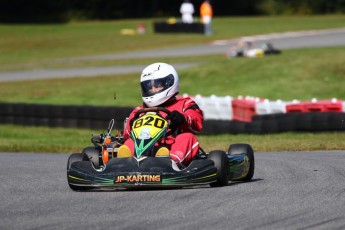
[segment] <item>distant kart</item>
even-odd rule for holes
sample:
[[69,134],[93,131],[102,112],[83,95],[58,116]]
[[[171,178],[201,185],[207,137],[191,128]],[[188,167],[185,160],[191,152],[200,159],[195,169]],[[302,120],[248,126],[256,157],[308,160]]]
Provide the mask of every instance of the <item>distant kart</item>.
[[227,56],[230,57],[263,57],[267,55],[280,54],[281,52],[282,51],[275,48],[274,47],[272,43],[264,43],[262,46],[262,48],[256,48],[242,47],[228,51]]
[[265,43],[262,47],[263,50],[265,55],[276,54],[280,54],[281,52],[281,50],[275,48],[272,43]]
[[123,138],[121,135],[111,136],[111,132],[115,121],[111,120],[108,129],[107,134],[93,135],[91,139],[94,145],[93,147],[87,147],[80,153],[74,153],[70,155],[67,164],[67,176],[69,187],[74,190],[105,189],[150,188],[179,188],[198,185],[209,185],[212,187],[225,186],[231,181],[250,181],[254,174],[255,163],[253,150],[251,146],[247,144],[231,144],[227,152],[216,150],[206,153],[201,148],[197,156],[188,166],[178,165],[168,156],[163,157],[155,156],[158,147],[156,143],[162,138],[173,133],[170,127],[170,122],[167,118],[170,113],[170,111],[160,107],[153,108],[145,108],[138,111],[132,121],[132,128],[131,137],[135,143],[135,152],[133,157],[119,158],[117,154],[118,147],[123,144]]

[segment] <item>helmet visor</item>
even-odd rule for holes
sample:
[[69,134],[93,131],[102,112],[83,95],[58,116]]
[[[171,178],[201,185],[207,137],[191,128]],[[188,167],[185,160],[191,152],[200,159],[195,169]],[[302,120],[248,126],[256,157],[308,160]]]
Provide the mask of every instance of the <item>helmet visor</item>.
[[174,76],[171,74],[163,78],[146,80],[147,81],[142,81],[141,84],[142,95],[143,97],[147,97],[152,96],[158,93],[162,92],[171,87],[174,85]]

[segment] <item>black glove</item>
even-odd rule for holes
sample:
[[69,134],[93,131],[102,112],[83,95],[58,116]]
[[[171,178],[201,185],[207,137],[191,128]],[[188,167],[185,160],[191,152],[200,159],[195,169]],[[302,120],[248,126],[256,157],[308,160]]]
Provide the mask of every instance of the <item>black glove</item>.
[[186,123],[186,119],[185,119],[184,115],[183,115],[179,112],[175,110],[173,111],[172,111],[170,115],[169,114],[167,118],[171,121],[171,122],[174,127],[177,127]]

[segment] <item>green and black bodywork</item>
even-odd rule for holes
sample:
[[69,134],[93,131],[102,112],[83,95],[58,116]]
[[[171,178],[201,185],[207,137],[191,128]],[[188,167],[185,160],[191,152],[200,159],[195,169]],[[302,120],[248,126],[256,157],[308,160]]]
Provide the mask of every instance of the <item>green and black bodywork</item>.
[[[117,150],[111,142],[112,148],[109,148],[109,142],[104,141],[112,139],[110,133],[114,122],[112,121],[109,126],[106,138],[97,137],[92,139],[95,146],[86,148],[80,153],[74,153],[69,157],[67,165],[67,177],[70,188],[74,190],[79,190],[117,188],[172,187],[183,187],[199,185],[221,186],[225,186],[231,181],[247,181],[251,180],[254,174],[254,155],[252,147],[247,144],[236,144],[230,145],[228,152],[217,150],[206,153],[200,148],[198,155],[188,166],[179,165],[167,156],[155,156],[156,146],[155,145],[157,141],[167,135],[170,122],[164,117],[156,112],[162,111],[169,115],[170,112],[163,108],[156,107],[139,110],[133,120],[131,137],[135,144],[135,151],[133,157],[121,158],[117,157]],[[139,117],[139,113],[146,113]],[[122,142],[115,138],[115,142]]]
[[[230,146],[228,153],[216,150],[204,155],[203,153],[187,167],[182,169],[178,168],[176,164],[168,157],[149,157],[140,159],[134,158],[111,158],[103,170],[96,169],[90,158],[90,151],[82,153],[75,153],[70,156],[67,167],[67,177],[69,185],[73,190],[102,189],[113,188],[166,187],[185,187],[198,185],[225,186],[231,181],[250,181],[254,174],[254,156],[252,148],[246,144],[236,144]],[[95,149],[95,152],[100,150]]]

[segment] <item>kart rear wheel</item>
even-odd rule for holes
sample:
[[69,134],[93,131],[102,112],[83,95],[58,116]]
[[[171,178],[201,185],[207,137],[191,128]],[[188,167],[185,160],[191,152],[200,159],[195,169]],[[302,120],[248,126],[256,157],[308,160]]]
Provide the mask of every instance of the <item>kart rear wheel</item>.
[[255,163],[254,152],[252,148],[249,144],[233,144],[231,145],[230,146],[228,152],[229,155],[235,155],[246,154],[247,158],[248,156],[249,164],[249,170],[246,176],[243,178],[236,180],[237,181],[242,181],[246,182],[251,180],[253,178],[255,167]]
[[[84,154],[80,153],[74,153],[72,154],[71,154],[68,160],[67,165],[67,171],[69,170],[72,164],[72,163],[80,161],[83,161],[84,157]],[[70,184],[70,181],[68,179],[68,173],[67,175],[67,179],[69,186],[72,190],[85,190],[89,188],[84,187],[76,186],[72,184]]]
[[224,151],[216,150],[215,151],[211,151],[208,155],[208,159],[212,160],[214,162],[215,166],[217,169],[217,181],[210,184],[211,187],[220,187],[228,185],[229,180],[228,182],[227,163],[227,157],[225,152]]

